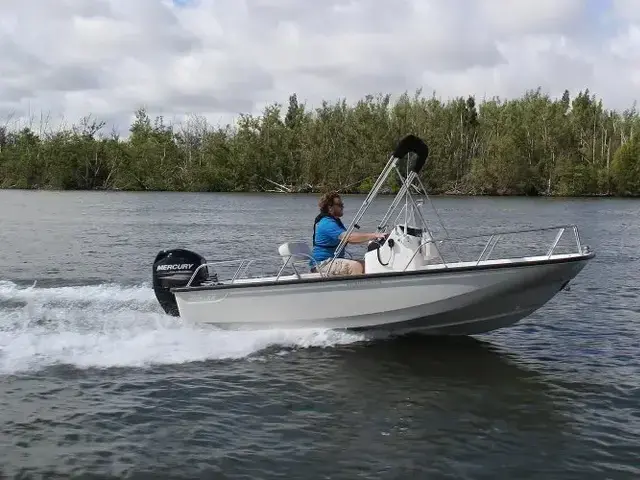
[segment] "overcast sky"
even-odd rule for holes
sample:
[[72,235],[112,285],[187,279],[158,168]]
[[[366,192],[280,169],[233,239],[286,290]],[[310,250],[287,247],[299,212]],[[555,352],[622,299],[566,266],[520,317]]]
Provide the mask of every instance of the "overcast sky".
[[323,99],[333,100],[344,97],[351,102],[369,93],[400,93],[422,87],[425,94],[435,93],[444,99],[458,95],[514,97],[536,86],[557,97],[567,88],[574,94],[587,87],[611,108],[625,109],[640,97],[640,0],[83,0],[2,0],[0,22],[0,122],[49,113],[53,125],[63,117],[71,123],[90,113],[126,131],[135,108],[145,105],[152,114],[163,114],[170,122],[190,113],[204,114],[214,123],[231,121],[240,112],[259,112],[264,105],[276,101],[286,103],[291,92],[314,107]]

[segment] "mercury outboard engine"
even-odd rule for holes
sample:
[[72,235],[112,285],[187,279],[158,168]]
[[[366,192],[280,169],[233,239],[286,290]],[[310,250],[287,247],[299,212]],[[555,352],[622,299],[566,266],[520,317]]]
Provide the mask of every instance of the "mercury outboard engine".
[[[173,288],[186,286],[196,270],[201,265],[206,263],[205,258],[198,254],[184,249],[174,249],[170,250],[163,250],[158,253],[154,261],[153,268],[153,286],[156,297],[162,307],[167,314],[174,316],[180,316],[174,294],[170,290]],[[191,283],[191,286],[198,286],[211,280],[207,265],[198,270],[198,272]],[[217,278],[212,280],[216,282]]]

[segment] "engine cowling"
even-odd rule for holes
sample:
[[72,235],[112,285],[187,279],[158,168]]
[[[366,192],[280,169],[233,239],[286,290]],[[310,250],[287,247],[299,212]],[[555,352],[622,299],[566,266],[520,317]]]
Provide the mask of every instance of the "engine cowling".
[[[173,249],[171,250],[163,250],[158,253],[153,264],[153,288],[158,301],[166,313],[173,316],[179,316],[179,312],[174,294],[170,290],[173,288],[186,286],[196,270],[198,271],[190,286],[198,286],[204,283],[212,280],[209,273],[208,267],[204,266],[198,270],[199,265],[206,264],[206,259],[202,256],[194,252],[183,249]],[[213,281],[218,281],[214,277]]]

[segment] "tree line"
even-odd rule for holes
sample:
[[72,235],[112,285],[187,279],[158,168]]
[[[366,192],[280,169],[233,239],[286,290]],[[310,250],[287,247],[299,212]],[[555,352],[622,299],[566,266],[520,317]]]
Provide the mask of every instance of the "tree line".
[[640,118],[635,105],[622,112],[607,110],[590,90],[580,91],[573,99],[567,90],[558,100],[538,90],[527,91],[521,98],[505,100],[498,98],[477,102],[474,96],[461,97],[446,101],[422,95],[420,89],[412,95],[405,93],[392,103],[390,95],[368,95],[353,105],[341,100],[312,109],[299,102],[296,94],[291,95],[287,107],[274,102],[259,115],[241,115],[234,125],[212,126],[203,118],[195,116],[178,125],[168,125],[162,116],[152,119],[144,108],[137,109],[126,140],[114,132],[104,133],[105,122],[89,117],[70,127],[47,133],[29,127],[13,130],[0,126],[0,188],[78,190],[269,191],[317,192],[332,189],[347,193],[367,192],[399,139],[410,132],[424,138],[430,148],[430,156],[420,176],[431,194],[496,195],[552,195],[565,196],[598,195],[635,196],[640,194]]

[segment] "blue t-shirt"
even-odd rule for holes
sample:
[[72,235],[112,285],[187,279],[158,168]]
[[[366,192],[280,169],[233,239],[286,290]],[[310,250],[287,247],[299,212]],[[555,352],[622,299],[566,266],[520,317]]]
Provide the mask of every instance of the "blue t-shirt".
[[[319,263],[334,256],[335,251],[340,242],[339,235],[346,231],[346,228],[340,226],[334,218],[327,216],[321,219],[315,226],[315,243],[312,254],[316,262]],[[338,256],[340,258],[344,256],[344,247]]]

